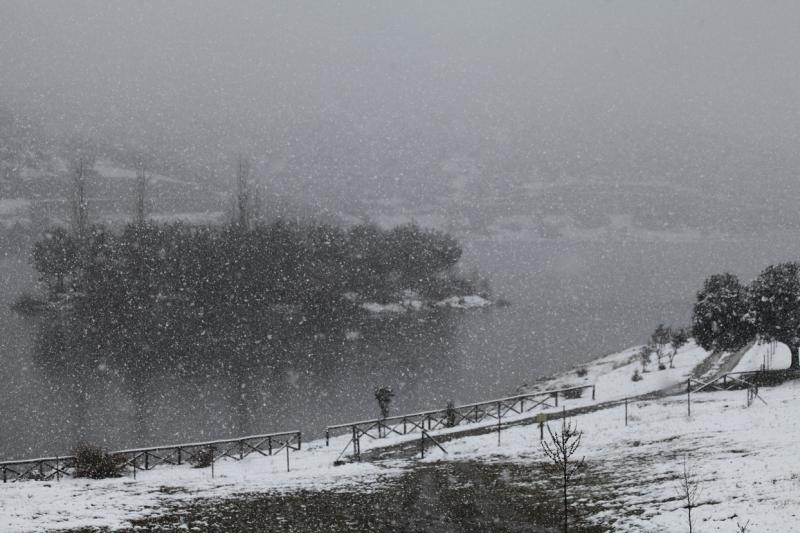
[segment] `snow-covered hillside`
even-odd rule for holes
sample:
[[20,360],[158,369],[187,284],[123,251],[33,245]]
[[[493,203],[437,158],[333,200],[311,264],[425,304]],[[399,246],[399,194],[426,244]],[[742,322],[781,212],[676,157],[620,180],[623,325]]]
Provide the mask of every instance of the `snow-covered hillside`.
[[[636,396],[670,388],[685,382],[695,368],[709,356],[708,352],[691,341],[679,350],[673,360],[674,368],[668,368],[668,359],[665,355],[662,361],[668,369],[658,370],[655,356],[651,357],[652,361],[644,373],[638,354],[641,346],[633,347],[618,353],[606,355],[580,368],[563,373],[536,383],[529,387],[524,387],[524,391],[534,391],[564,388],[587,384],[595,384],[601,400],[612,400]],[[641,377],[641,381],[633,381],[633,373],[638,370]]]

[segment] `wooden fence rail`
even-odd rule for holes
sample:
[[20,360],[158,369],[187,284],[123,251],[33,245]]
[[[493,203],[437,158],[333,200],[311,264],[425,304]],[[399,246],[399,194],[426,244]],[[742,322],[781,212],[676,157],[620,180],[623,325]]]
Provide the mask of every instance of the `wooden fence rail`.
[[39,458],[27,460],[8,461],[0,462],[0,470],[3,482],[23,480],[40,480],[45,481],[55,479],[60,479],[61,476],[68,476],[74,467],[75,456],[68,456],[58,457],[53,457]]
[[393,435],[405,435],[418,431],[429,431],[457,426],[466,423],[475,423],[487,420],[500,420],[510,414],[522,414],[538,408],[558,407],[559,397],[572,398],[580,398],[586,389],[591,389],[592,400],[595,400],[595,384],[517,395],[504,398],[434,410],[383,418],[358,421],[328,426],[325,431],[326,445],[329,445],[330,437],[337,433],[351,433],[357,440],[361,435],[373,438],[383,438]]
[[753,383],[754,380],[761,376],[765,376],[769,373],[773,372],[777,373],[782,371],[771,371],[757,370],[755,371],[731,372],[723,374],[711,380],[705,382],[691,378],[687,380],[687,392],[694,393],[701,392],[731,390],[746,388]]
[[[299,451],[301,447],[301,431],[286,432],[257,435],[228,439],[112,451],[109,455],[118,459],[123,469],[132,471],[134,477],[137,471],[148,470],[163,464],[173,465],[192,464],[217,460],[225,457],[239,461],[252,454],[257,453],[263,456],[271,456],[285,450]],[[26,480],[50,480],[74,474],[76,456],[59,456],[43,458],[0,462],[0,470],[3,482]]]

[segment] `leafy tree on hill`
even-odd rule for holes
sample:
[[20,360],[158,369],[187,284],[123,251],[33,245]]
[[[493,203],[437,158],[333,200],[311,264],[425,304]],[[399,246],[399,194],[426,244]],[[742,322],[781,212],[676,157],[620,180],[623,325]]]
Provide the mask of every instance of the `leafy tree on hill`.
[[726,273],[713,275],[705,280],[703,287],[697,294],[697,298],[693,311],[692,333],[698,344],[708,351],[726,351],[739,349],[755,336],[755,328],[749,316],[750,302],[750,294],[748,288],[741,284],[735,274]]
[[789,368],[793,370],[800,370],[800,262],[787,262],[767,267],[753,283],[750,290],[752,294],[751,300],[756,332],[763,340],[780,342],[788,346],[791,352],[791,364]]
[[670,368],[674,368],[673,362],[678,350],[689,342],[689,332],[684,328],[678,328],[671,331],[670,344],[672,349],[668,356]]
[[667,344],[669,344],[671,336],[671,330],[663,324],[659,324],[651,336],[650,343],[656,356],[657,360],[658,369],[662,370],[665,368],[662,362],[663,357],[664,357]]
[[640,349],[636,354],[641,364],[642,368],[642,372],[647,372],[647,366],[651,361],[651,356],[654,350],[651,345],[643,345]]

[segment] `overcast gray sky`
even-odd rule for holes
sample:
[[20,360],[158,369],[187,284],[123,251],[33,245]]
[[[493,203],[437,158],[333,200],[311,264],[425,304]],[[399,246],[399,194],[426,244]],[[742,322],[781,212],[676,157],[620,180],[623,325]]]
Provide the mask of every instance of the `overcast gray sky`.
[[[673,156],[700,142],[699,159],[724,157],[725,151],[750,150],[780,159],[793,151],[800,137],[800,73],[796,56],[800,41],[800,2],[690,1],[404,1],[400,2],[146,1],[1,1],[0,6],[0,103],[37,114],[53,127],[155,146],[172,145],[198,157],[243,151],[269,162],[270,169],[334,180],[431,181],[444,160],[465,155],[523,176],[577,174],[621,175],[626,179],[646,179],[645,174],[665,173],[690,182],[715,169],[699,169],[696,161],[666,169]],[[794,172],[776,163],[784,176]]]

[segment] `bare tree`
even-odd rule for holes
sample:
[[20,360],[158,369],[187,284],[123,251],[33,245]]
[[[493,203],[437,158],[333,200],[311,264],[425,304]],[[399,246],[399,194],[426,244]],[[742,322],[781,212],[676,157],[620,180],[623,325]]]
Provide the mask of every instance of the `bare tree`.
[[249,227],[250,217],[250,164],[246,157],[240,155],[237,162],[236,187],[236,222],[240,228],[245,229]]
[[136,174],[136,223],[140,225],[144,224],[146,217],[146,190],[148,182],[144,165],[140,165],[137,169]]
[[743,524],[737,521],[737,532],[740,533],[748,533],[749,531],[749,526],[750,522],[749,520]]
[[684,456],[682,472],[681,473],[676,486],[676,492],[679,499],[685,502],[685,507],[687,511],[688,529],[689,533],[693,533],[693,522],[692,511],[697,505],[697,500],[699,496],[699,492],[700,486],[693,471],[690,468],[688,464],[688,457]]
[[583,467],[585,458],[576,461],[573,457],[581,445],[582,432],[577,429],[577,425],[562,419],[561,430],[555,432],[547,425],[549,437],[541,442],[542,449],[560,475],[562,483],[563,497],[563,520],[564,532],[568,532],[568,516],[569,512],[568,497],[568,487],[575,474]]
[[641,347],[637,355],[640,361],[642,368],[642,373],[647,372],[647,366],[651,361],[651,356],[654,350],[652,346],[648,344]]
[[670,343],[672,350],[668,353],[669,364],[670,368],[674,368],[673,362],[678,350],[688,342],[689,338],[689,333],[687,329],[683,328],[679,328],[671,331]]
[[86,184],[87,174],[92,165],[88,158],[83,156],[78,158],[74,165],[73,174],[73,225],[75,234],[81,241],[86,235],[88,224],[88,201],[86,195]]
[[665,354],[666,345],[670,343],[672,331],[663,324],[659,324],[651,336],[649,344],[653,347],[653,353],[656,354],[658,370],[662,370],[666,367],[662,364],[662,359]]

